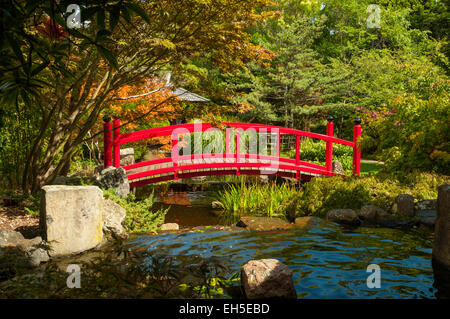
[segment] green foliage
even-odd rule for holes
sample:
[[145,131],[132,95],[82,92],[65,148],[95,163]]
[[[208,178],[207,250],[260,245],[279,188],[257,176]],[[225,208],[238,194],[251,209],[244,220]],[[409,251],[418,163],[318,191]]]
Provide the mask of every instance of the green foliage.
[[345,178],[341,177],[323,178],[319,177],[314,179],[307,183],[301,193],[288,205],[288,209],[295,212],[297,216],[307,216],[311,215],[324,217],[327,212],[332,209],[348,208],[358,210],[365,205],[372,204],[387,210],[391,209],[396,196],[400,194],[409,194],[414,196],[416,200],[433,199],[437,197],[437,186],[450,182],[450,176],[427,173],[415,172],[402,177],[396,177],[392,175],[384,174],[379,174],[375,176]]
[[230,85],[238,91],[248,93],[238,95],[234,103],[248,103],[255,106],[246,116],[262,123],[272,122],[288,127],[304,127],[319,112],[318,105],[319,100],[316,93],[320,89],[319,82],[321,65],[316,52],[313,48],[313,44],[323,31],[324,18],[319,17],[312,21],[310,17],[303,16],[288,22],[281,19],[276,22],[272,21],[263,27],[260,27],[254,35],[255,40],[277,53],[277,56],[273,59],[269,68],[252,64],[241,73],[242,79],[230,78]]
[[80,174],[85,174],[83,175],[90,174],[88,173],[93,174],[94,170],[98,165],[97,164],[94,160],[84,159],[85,160],[80,159],[80,160],[73,161],[70,166],[69,175]]
[[155,202],[154,192],[142,200],[137,200],[134,194],[130,193],[124,199],[117,196],[114,189],[109,189],[104,191],[104,196],[115,201],[118,204],[122,206],[126,210],[125,225],[129,232],[156,232],[161,224],[163,224],[165,215],[168,212],[169,208],[155,210],[152,208]]
[[293,197],[297,195],[298,191],[295,186],[291,186],[287,184],[278,185],[274,183],[264,184],[260,183],[250,184],[245,184],[242,179],[240,186],[229,185],[222,191],[218,192],[215,197],[221,204],[223,208],[222,215],[223,217],[232,221],[236,220],[241,216],[246,215],[289,218],[285,213],[284,207],[286,203],[290,201]]
[[[435,95],[431,96],[426,99],[420,99],[414,96],[410,97],[400,97],[396,100],[397,112],[392,116],[380,123],[380,138],[382,142],[381,146],[383,150],[382,158],[386,163],[386,168],[391,171],[409,171],[413,169],[419,169],[438,172],[439,173],[450,175],[450,108],[448,103],[450,95],[448,83],[446,83],[445,89]],[[439,85],[437,82],[435,90],[439,90]]]
[[190,267],[190,270],[194,277],[195,278],[199,278],[193,282],[191,281],[180,285],[179,288],[182,292],[187,293],[189,292],[203,299],[211,299],[215,297],[220,297],[225,295],[226,291],[240,286],[239,272],[234,274],[228,278],[225,277],[226,269],[219,260],[212,259],[212,260],[206,262],[204,261],[199,265],[195,267]]

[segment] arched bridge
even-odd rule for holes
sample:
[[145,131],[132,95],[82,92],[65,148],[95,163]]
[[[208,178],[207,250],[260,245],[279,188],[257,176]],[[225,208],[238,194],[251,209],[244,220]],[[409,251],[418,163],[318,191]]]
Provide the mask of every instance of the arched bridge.
[[[171,154],[165,157],[149,160],[123,166],[127,173],[131,188],[157,182],[202,176],[227,175],[273,175],[307,180],[315,176],[332,176],[336,174],[332,171],[333,143],[345,145],[353,148],[353,174],[360,175],[360,153],[359,142],[361,134],[361,121],[356,118],[353,133],[353,142],[333,137],[333,122],[331,116],[328,121],[326,135],[277,126],[248,123],[221,123],[214,126],[209,123],[198,123],[175,125],[148,129],[124,134],[120,134],[120,120],[114,120],[112,124],[108,120],[104,124],[105,167],[111,166],[120,167],[120,147],[125,144],[158,137],[171,136]],[[301,148],[302,136],[326,141],[326,158],[324,166],[301,160]],[[281,157],[281,136],[290,135],[295,137],[295,158]]]

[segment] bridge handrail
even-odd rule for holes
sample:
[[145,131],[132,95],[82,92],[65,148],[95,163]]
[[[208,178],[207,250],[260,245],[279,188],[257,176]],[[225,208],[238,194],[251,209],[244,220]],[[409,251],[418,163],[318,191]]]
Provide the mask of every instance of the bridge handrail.
[[[256,154],[241,154],[241,157],[247,159],[255,159],[271,161],[275,161],[284,162],[292,164],[296,164],[296,160],[294,159],[266,155]],[[147,166],[152,165],[165,163],[173,161],[171,157],[165,157],[163,158],[155,159],[136,163],[124,166],[122,167],[126,170],[129,170]],[[235,153],[215,153],[213,154],[203,154],[201,155],[203,159],[212,159],[217,158],[230,159],[234,159]],[[303,161],[299,161],[300,166],[308,166],[314,168],[326,170],[325,166],[308,162]],[[175,159],[179,162],[189,160],[196,160],[195,156],[199,154],[192,154],[188,155],[180,155]]]
[[[201,131],[203,132],[209,129],[219,127],[214,126],[209,123],[202,123],[200,124],[190,123],[188,124],[184,124],[172,125],[163,127],[153,128],[127,133],[120,135],[119,141],[121,145],[124,144],[151,138],[171,135],[175,129],[187,129],[190,133],[199,132],[195,130],[197,126],[201,125]],[[237,129],[259,128],[257,129],[277,129],[280,134],[288,134],[320,139],[329,142],[337,143],[352,147],[354,147],[356,143],[326,135],[310,132],[294,129],[277,126],[261,124],[230,122],[224,122],[220,124]]]
[[[297,170],[297,177],[299,172],[299,167],[309,167],[314,170],[321,170],[323,175],[334,175],[332,171],[332,144],[336,143],[352,147],[353,149],[353,173],[360,176],[360,152],[361,122],[358,118],[354,120],[353,138],[352,142],[334,137],[333,132],[334,124],[331,115],[328,119],[326,135],[277,126],[263,124],[249,123],[228,122],[220,123],[215,127],[209,123],[194,123],[174,125],[147,129],[124,134],[120,134],[120,120],[114,120],[112,130],[109,119],[105,120],[104,129],[105,167],[112,164],[116,167],[120,167],[120,146],[124,144],[137,141],[156,137],[173,135],[173,131],[177,129],[184,129],[191,133],[199,132],[203,132],[210,129],[226,129],[226,153],[181,155],[177,155],[175,159],[171,157],[146,161],[125,166],[124,169],[128,170],[149,165],[157,164],[174,161],[173,172],[176,180],[176,171],[186,169],[184,164],[182,169],[178,167],[178,162],[187,159],[223,157],[224,158],[232,158],[236,161],[230,166],[239,167],[246,167],[245,163],[239,162],[243,158],[252,158],[273,160],[293,164],[289,169]],[[278,138],[277,145],[277,157],[257,154],[241,154],[240,149],[240,129],[268,130],[266,132],[270,134],[275,130]],[[306,162],[300,160],[300,154],[301,136],[319,139],[326,141],[326,157],[325,166],[312,163]],[[287,134],[296,135],[296,150],[295,159],[284,158],[280,156],[281,134]],[[229,153],[229,142],[231,142],[229,135],[229,128],[236,130],[236,149],[235,153]],[[178,143],[178,136],[172,139],[172,147],[176,147]],[[213,163],[211,167],[222,167],[217,163]],[[153,170],[154,174],[162,169]],[[113,133],[113,140],[111,140],[111,130]],[[265,167],[260,163],[257,167]],[[231,163],[224,163],[225,167]],[[111,153],[111,147],[115,149]]]

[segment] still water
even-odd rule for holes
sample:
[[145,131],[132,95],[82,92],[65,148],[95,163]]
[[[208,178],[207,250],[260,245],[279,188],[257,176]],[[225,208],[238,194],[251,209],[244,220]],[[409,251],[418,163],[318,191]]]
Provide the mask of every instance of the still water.
[[[430,231],[361,227],[353,230],[343,228],[333,223],[324,222],[324,224],[302,228],[296,228],[284,231],[215,231],[191,232],[153,236],[149,235],[139,236],[129,244],[159,254],[173,256],[178,265],[185,266],[196,264],[203,260],[216,257],[229,269],[230,274],[240,270],[241,266],[251,259],[275,258],[286,264],[293,272],[294,283],[299,298],[436,298],[437,289],[433,285],[434,279],[431,258],[433,237]],[[191,226],[193,220],[199,219],[195,214],[210,214],[208,194],[204,192],[184,192],[184,194],[170,195],[190,200],[182,203],[161,204],[171,206],[172,213],[167,218],[179,220],[181,226]],[[381,288],[368,288],[366,282],[369,274],[366,267],[371,264],[378,264],[381,269]]]

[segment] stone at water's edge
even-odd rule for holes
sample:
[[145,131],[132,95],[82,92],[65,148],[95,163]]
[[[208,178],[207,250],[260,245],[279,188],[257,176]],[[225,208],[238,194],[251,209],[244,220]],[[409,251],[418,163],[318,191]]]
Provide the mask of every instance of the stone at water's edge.
[[415,204],[414,209],[417,211],[435,211],[437,207],[437,200],[435,199],[427,199],[429,200],[424,200],[420,201]]
[[246,298],[250,299],[273,298],[289,298],[294,299],[298,297],[294,285],[292,275],[293,274],[289,267],[275,259],[262,259],[260,260],[251,260],[244,265],[241,270],[241,284],[244,290]]
[[211,208],[214,209],[221,209],[222,207],[221,203],[218,201],[212,201],[211,204]]
[[280,218],[267,217],[242,216],[235,226],[246,228],[250,230],[266,230],[287,229],[293,227],[294,225],[289,223],[285,221]]
[[48,242],[51,247],[50,256],[66,255],[81,252],[95,247],[102,242],[103,237],[102,226],[103,192],[96,186],[56,186],[42,186],[41,199],[40,227],[43,238]]
[[413,217],[415,215],[414,208],[414,197],[411,195],[406,194],[402,194],[400,195],[399,195],[395,198],[394,203],[392,210],[395,214],[399,214],[404,215],[409,217]]
[[328,212],[327,213],[327,220],[335,222],[341,224],[351,226],[359,226],[361,222],[358,217],[355,211],[351,209],[335,209]]
[[432,229],[434,229],[436,221],[436,217],[424,217],[420,219],[419,224],[429,228]]
[[387,212],[381,208],[373,205],[364,205],[360,210],[358,214],[358,217],[366,224],[379,224],[379,223],[383,224],[388,221],[391,217],[391,215]]
[[438,189],[437,209],[438,213],[435,223],[435,232],[434,243],[432,252],[433,258],[441,264],[449,269],[449,276],[450,274],[450,183],[445,185],[441,185]]
[[160,228],[161,231],[168,231],[175,230],[179,230],[179,225],[176,223],[164,223],[166,224],[162,224]]
[[29,266],[33,267],[37,267],[41,262],[45,262],[49,260],[49,257],[47,251],[37,246],[43,242],[41,237],[36,237],[32,239],[25,239],[21,233],[13,231],[7,230],[0,230],[0,255],[3,253],[1,248],[10,247],[8,248],[16,247],[22,250],[25,254],[26,259]]
[[118,204],[113,201],[114,200],[109,199],[105,199],[103,203],[103,212],[102,210],[103,227],[117,234],[122,234],[124,231],[122,224],[126,216],[126,210]]
[[323,222],[322,218],[310,216],[305,216],[307,217],[299,217],[295,218],[295,220],[294,224],[297,226],[305,227],[306,226],[311,226],[316,225]]

